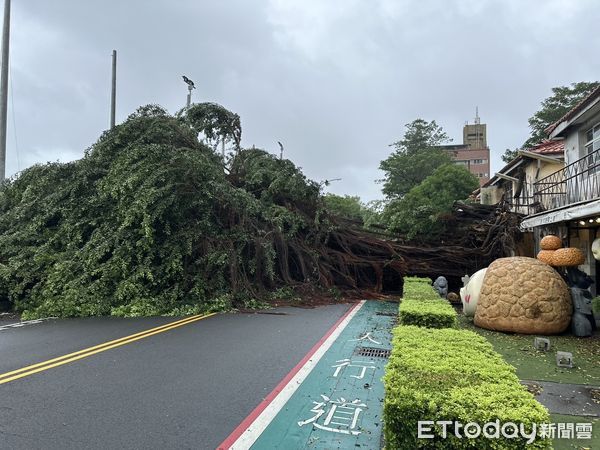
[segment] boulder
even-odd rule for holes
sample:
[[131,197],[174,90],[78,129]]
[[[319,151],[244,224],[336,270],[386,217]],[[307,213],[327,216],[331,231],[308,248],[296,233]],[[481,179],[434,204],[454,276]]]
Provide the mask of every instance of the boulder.
[[536,259],[523,257],[511,257],[497,259],[488,267],[479,298],[474,320],[475,325],[486,329],[527,334],[551,335],[563,332],[569,325],[572,313],[572,305],[567,285],[560,275],[550,266]]

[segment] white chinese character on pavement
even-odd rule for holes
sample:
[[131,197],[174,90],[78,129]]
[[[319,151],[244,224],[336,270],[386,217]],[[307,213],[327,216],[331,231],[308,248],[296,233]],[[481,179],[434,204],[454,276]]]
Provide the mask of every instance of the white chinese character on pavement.
[[336,400],[332,400],[325,395],[321,395],[323,401],[319,402],[313,401],[314,407],[309,411],[316,415],[309,419],[303,421],[299,421],[297,425],[301,426],[312,423],[314,427],[326,431],[351,435],[357,435],[362,432],[356,430],[359,416],[366,404],[357,399],[351,402],[347,401],[343,398]]
[[558,423],[557,425],[558,439],[573,439],[574,437],[574,424],[572,423]]
[[358,379],[363,379],[366,373],[366,369],[371,369],[375,370],[376,366],[372,366],[370,362],[362,361],[352,361],[349,359],[344,359],[336,361],[338,364],[331,367],[336,368],[333,377],[338,377],[341,371],[346,367],[352,367],[361,368],[357,375],[351,375],[349,376]]
[[576,439],[592,439],[592,423],[577,423],[575,426],[576,435]]
[[541,423],[539,426],[539,434],[540,438],[548,438],[553,439],[555,438],[556,430],[556,425],[553,423]]
[[352,339],[349,341],[355,341],[368,340],[373,343],[381,345],[381,343],[375,340],[371,337],[371,332],[368,332],[363,336],[357,339]]

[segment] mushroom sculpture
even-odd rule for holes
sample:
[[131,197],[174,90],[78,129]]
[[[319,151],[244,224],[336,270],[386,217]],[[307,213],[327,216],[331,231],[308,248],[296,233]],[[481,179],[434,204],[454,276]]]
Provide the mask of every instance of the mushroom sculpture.
[[538,259],[522,257],[511,257],[496,259],[488,268],[485,275],[474,319],[475,325],[486,329],[527,334],[538,334],[547,335],[561,333],[569,326],[573,309],[567,285],[559,273]]

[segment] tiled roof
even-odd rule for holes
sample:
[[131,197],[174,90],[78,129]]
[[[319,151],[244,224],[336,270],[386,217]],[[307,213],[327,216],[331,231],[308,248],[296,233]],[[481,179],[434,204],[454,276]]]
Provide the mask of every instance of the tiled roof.
[[527,150],[533,153],[536,153],[545,155],[564,154],[564,140],[544,140]]
[[590,103],[595,100],[596,97],[600,96],[600,86],[599,86],[585,97],[574,107],[570,110],[562,117],[558,120],[549,126],[544,130],[549,136],[559,124],[572,118],[579,112],[583,109]]

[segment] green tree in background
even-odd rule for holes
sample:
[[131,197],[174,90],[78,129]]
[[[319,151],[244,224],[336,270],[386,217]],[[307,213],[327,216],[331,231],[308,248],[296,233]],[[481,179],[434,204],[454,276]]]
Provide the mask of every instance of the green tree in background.
[[423,241],[433,241],[444,231],[443,221],[439,220],[441,215],[450,212],[455,201],[466,199],[479,185],[477,178],[463,167],[453,164],[444,164],[438,168],[421,183],[410,190],[403,198],[391,201],[384,212],[384,216],[390,231],[402,234],[409,239],[417,239]]
[[428,122],[422,119],[417,119],[406,125],[406,131],[402,139],[391,144],[395,149],[391,155],[380,163],[380,169],[385,172],[382,191],[389,200],[401,198],[435,171],[440,166],[451,162],[450,155],[436,146],[450,141],[447,135],[435,121]]
[[529,118],[529,125],[532,131],[530,136],[523,145],[524,150],[532,147],[547,137],[544,131],[547,127],[558,120],[585,97],[600,85],[600,82],[579,82],[570,84],[572,86],[560,86],[552,88],[552,95],[544,100],[541,104],[542,108]]
[[325,208],[331,213],[337,216],[362,222],[363,218],[363,206],[358,196],[351,196],[347,195],[341,196],[327,192],[323,197],[325,204]]
[[518,156],[518,153],[519,149],[509,150],[511,149],[506,149],[503,155],[501,155],[501,158],[503,162],[508,163]]

